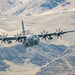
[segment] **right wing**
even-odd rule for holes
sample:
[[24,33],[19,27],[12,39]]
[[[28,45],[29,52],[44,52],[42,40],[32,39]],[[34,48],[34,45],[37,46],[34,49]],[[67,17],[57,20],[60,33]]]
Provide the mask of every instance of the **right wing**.
[[13,40],[18,41],[23,39],[26,40],[26,36],[16,36],[18,37],[12,36],[14,37],[0,37],[0,40],[5,43],[6,43],[6,40],[8,42]]

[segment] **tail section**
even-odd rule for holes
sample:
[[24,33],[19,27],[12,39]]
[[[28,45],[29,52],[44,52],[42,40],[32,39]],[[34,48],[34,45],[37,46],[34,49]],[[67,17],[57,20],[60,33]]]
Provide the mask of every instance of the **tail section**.
[[24,26],[24,23],[22,19],[22,34],[25,35],[26,33]]

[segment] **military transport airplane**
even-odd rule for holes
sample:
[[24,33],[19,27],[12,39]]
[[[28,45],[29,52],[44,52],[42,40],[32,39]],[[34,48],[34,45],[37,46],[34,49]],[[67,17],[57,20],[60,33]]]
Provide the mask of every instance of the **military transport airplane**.
[[65,33],[75,32],[75,30],[69,31],[64,31],[62,30],[61,32],[60,28],[58,31],[56,28],[56,32],[52,33],[48,33],[48,30],[46,33],[45,29],[42,33],[41,31],[41,34],[37,35],[31,34],[27,34],[24,27],[24,23],[22,19],[22,34],[20,34],[16,33],[18,34],[11,37],[9,37],[6,35],[5,34],[1,35],[0,36],[1,43],[4,43],[2,42],[7,43],[9,44],[13,42],[11,41],[14,40],[17,42],[21,42],[24,46],[24,47],[28,48],[26,47],[31,47],[35,45],[38,45],[40,40],[38,39],[41,38],[46,40],[47,39],[52,40],[53,38],[53,36],[57,36],[57,38],[61,37],[62,39],[62,35],[67,34]]

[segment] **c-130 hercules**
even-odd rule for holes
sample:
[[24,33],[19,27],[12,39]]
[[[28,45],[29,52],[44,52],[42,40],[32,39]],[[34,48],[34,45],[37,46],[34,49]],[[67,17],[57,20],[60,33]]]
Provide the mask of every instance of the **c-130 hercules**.
[[22,34],[18,35],[20,34],[16,33],[18,34],[12,37],[9,37],[6,35],[5,34],[1,35],[0,36],[1,43],[4,43],[2,42],[7,43],[9,44],[13,42],[11,41],[14,40],[17,42],[21,42],[24,46],[24,47],[28,48],[26,47],[31,47],[35,45],[38,45],[40,40],[39,39],[41,38],[46,40],[47,39],[52,40],[53,38],[53,36],[57,36],[57,38],[61,37],[62,39],[62,35],[67,34],[65,33],[75,32],[75,30],[69,31],[64,31],[62,30],[61,32],[60,28],[58,31],[56,28],[56,32],[52,33],[48,33],[48,30],[46,33],[45,29],[42,33],[41,31],[41,34],[37,35],[31,34],[26,34],[26,32],[24,28],[24,23],[22,19]]

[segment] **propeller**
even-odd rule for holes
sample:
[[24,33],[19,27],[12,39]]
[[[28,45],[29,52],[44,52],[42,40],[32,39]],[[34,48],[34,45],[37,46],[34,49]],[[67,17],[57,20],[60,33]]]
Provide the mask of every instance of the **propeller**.
[[42,33],[41,31],[42,36],[42,40],[45,39],[45,42],[47,38],[49,39],[48,35],[47,37],[48,32],[47,30],[47,33],[44,29]]
[[26,45],[30,46],[30,44],[28,40],[26,38]]
[[1,38],[2,36],[2,40],[1,43],[3,43],[4,42],[5,44],[7,40],[5,38],[9,35],[7,34],[2,33],[4,34],[0,35]]
[[16,37],[15,41],[16,40],[15,42],[18,42],[16,41],[20,42],[20,38],[18,38],[22,35],[17,33],[18,34],[14,35]]
[[63,32],[63,30],[60,30],[60,27],[58,31],[56,28],[56,33],[55,33],[58,39],[59,37],[62,38]]

